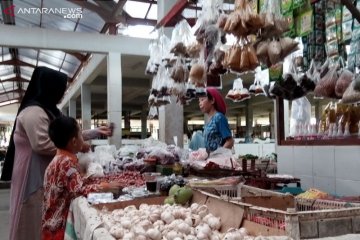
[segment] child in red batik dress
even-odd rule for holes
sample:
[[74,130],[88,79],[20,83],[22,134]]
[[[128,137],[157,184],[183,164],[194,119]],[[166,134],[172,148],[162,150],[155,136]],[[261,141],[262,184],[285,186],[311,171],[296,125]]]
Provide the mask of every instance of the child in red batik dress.
[[49,124],[49,135],[54,144],[58,149],[54,158],[46,169],[44,180],[44,195],[42,221],[42,240],[63,240],[64,238],[67,216],[71,201],[78,196],[82,195],[86,195],[90,192],[106,191],[120,186],[118,183],[105,183],[89,185],[84,185],[79,171],[78,160],[75,154],[79,152],[83,145],[83,140],[80,128],[75,119],[70,117],[61,116]]

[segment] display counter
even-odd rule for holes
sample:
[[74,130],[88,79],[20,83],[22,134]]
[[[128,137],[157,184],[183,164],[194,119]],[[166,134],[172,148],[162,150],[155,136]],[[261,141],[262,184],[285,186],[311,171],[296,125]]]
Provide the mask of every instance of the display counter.
[[303,189],[307,189],[313,187],[332,194],[342,196],[353,196],[360,195],[360,166],[359,162],[360,156],[360,150],[359,146],[348,146],[332,145],[314,145],[298,146],[300,145],[277,146],[278,164],[278,173],[283,174],[289,174],[301,179]]
[[360,138],[356,137],[351,137],[347,138],[334,138],[328,139],[308,140],[282,140],[280,145],[285,146],[327,146],[331,145],[338,146],[343,146],[360,145]]

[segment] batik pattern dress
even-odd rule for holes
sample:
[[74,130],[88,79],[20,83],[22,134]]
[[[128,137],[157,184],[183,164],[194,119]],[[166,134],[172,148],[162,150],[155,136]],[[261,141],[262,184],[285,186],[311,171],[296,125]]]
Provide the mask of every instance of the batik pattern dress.
[[42,240],[53,240],[64,239],[64,236],[66,224],[66,220],[71,201],[78,196],[82,195],[86,195],[90,192],[99,191],[100,185],[84,185],[78,166],[78,161],[75,155],[69,152],[62,150],[58,150],[56,155],[49,165],[45,172],[44,187],[44,196],[42,222]]
[[222,146],[223,146],[227,139],[231,137],[231,133],[229,125],[227,119],[222,113],[218,112],[216,112],[211,118],[208,123],[204,126],[204,132],[205,146],[208,152],[211,152]]

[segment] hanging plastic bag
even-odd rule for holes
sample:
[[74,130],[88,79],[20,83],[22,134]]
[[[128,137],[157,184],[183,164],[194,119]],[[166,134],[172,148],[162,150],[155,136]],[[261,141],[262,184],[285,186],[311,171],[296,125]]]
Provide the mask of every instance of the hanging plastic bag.
[[338,77],[337,72],[337,67],[332,67],[327,73],[325,76],[320,79],[315,88],[314,91],[315,96],[318,97],[337,98],[336,94],[335,93],[335,88]]
[[249,88],[249,92],[255,95],[256,96],[263,95],[265,94],[264,91],[263,87],[261,85],[261,80],[260,80],[262,76],[262,71],[257,70],[255,74],[255,77],[254,82]]
[[353,79],[354,75],[353,73],[346,69],[343,69],[339,78],[337,81],[335,86],[335,90],[336,96],[341,98],[346,90],[349,86],[351,83]]
[[224,74],[228,71],[224,67],[222,63],[224,60],[225,56],[225,52],[223,51],[219,48],[217,48],[214,52],[214,60],[210,66],[207,72],[215,75]]
[[186,45],[190,45],[189,40],[191,36],[191,29],[189,25],[186,20],[182,20],[175,26],[172,32],[172,35],[170,45],[170,52],[175,54],[173,55],[178,56],[185,56],[186,54]]
[[181,59],[179,57],[176,61],[176,62],[171,71],[171,73],[170,77],[177,83],[184,83],[188,78],[189,73],[187,69],[182,63]]
[[294,39],[287,37],[283,37],[285,38],[280,38],[281,53],[282,54],[281,57],[284,58],[293,52],[297,50],[298,50],[298,41],[297,43]]
[[256,52],[254,48],[251,44],[249,44],[246,46],[247,48],[249,60],[250,68],[249,70],[253,70],[257,68],[259,66],[259,62],[257,57]]
[[308,70],[306,73],[307,78],[311,80],[316,84],[320,79],[320,73],[317,67],[314,59],[312,59]]
[[274,65],[280,61],[281,59],[281,46],[279,41],[275,40],[274,40],[270,42],[268,48],[268,53],[269,59],[272,65]]
[[351,103],[355,103],[360,101],[360,91],[355,90],[354,88],[355,82],[352,82],[348,87],[344,93],[342,97],[341,102],[346,104]]
[[170,53],[170,39],[164,34],[162,34],[159,39],[160,52],[161,54],[162,59],[166,59],[168,60],[172,58],[173,56],[174,55]]
[[303,97],[292,101],[291,111],[290,122],[290,136],[295,136],[299,133],[298,132],[299,127],[306,126],[310,124],[311,114],[311,105],[307,98]]
[[243,80],[240,78],[238,78],[234,80],[233,87],[228,93],[226,96],[227,99],[230,99],[235,102],[240,102],[246,100],[250,98],[250,94],[247,88],[244,88],[243,84]]
[[148,115],[148,119],[156,119],[158,116],[158,108],[154,106],[150,107]]
[[158,41],[152,41],[149,45],[150,58],[149,59],[146,67],[145,74],[151,75],[155,75],[157,73],[159,65],[160,65],[161,61],[161,53],[159,43]]
[[241,71],[240,67],[241,55],[241,48],[239,44],[238,43],[234,45],[227,51],[229,52],[228,55],[227,68],[228,66],[231,70],[240,72]]

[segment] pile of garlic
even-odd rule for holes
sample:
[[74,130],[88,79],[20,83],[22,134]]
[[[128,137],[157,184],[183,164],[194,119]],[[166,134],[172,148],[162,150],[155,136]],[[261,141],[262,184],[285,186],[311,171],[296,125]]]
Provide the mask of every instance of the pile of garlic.
[[247,236],[246,229],[231,229],[225,234],[219,232],[221,225],[221,219],[211,214],[206,206],[193,203],[190,207],[186,208],[179,205],[153,205],[141,204],[138,209],[134,206],[129,206],[123,209],[117,209],[111,212],[106,211],[102,211],[100,215],[105,226],[113,237],[117,239],[132,240],[159,240],[163,239],[172,240],[190,240],[194,239],[205,240],[219,240],[224,239],[229,240],[236,239],[243,240],[254,239]]
[[267,237],[261,236],[256,237],[248,236],[248,231],[244,228],[237,229],[231,228],[225,233],[220,233],[221,223],[221,219],[211,214],[206,205],[201,205],[194,203],[188,208],[178,205],[153,205],[141,204],[138,209],[134,206],[129,206],[123,209],[117,209],[111,212],[107,211],[101,211],[100,216],[105,226],[113,237],[117,239],[130,240],[197,240],[286,240],[291,240],[291,238],[284,236]]

